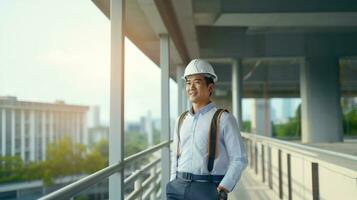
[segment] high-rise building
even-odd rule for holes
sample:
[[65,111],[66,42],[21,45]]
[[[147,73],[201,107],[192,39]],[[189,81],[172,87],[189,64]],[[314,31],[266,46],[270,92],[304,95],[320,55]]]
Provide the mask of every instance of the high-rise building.
[[90,106],[89,110],[87,114],[88,120],[88,128],[93,128],[102,126],[100,119],[100,107],[97,105],[93,105],[95,106]]
[[57,101],[54,103],[42,103],[34,102],[18,101],[16,97],[0,97],[0,156],[12,156],[19,155],[25,162],[45,160],[47,144],[55,141],[67,136],[71,138],[73,142],[78,143],[87,144],[87,122],[86,115],[89,107],[84,106],[70,105],[66,104],[62,101]]

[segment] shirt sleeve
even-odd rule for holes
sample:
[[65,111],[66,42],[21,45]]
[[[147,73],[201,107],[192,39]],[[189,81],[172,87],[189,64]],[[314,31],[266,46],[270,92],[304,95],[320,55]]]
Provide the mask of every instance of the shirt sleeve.
[[[238,126],[237,120],[235,118],[232,114],[227,114],[226,120],[222,120],[223,132],[224,140],[229,160],[229,164],[228,169],[225,175],[220,184],[222,186],[230,191],[232,191],[239,180],[243,171],[247,165],[247,161],[245,148],[240,134],[240,130]],[[221,119],[225,116],[222,114]]]
[[170,181],[174,180],[176,178],[177,164],[177,153],[178,137],[177,133],[178,123],[178,119],[176,119],[173,135],[173,147],[171,153],[171,170]]

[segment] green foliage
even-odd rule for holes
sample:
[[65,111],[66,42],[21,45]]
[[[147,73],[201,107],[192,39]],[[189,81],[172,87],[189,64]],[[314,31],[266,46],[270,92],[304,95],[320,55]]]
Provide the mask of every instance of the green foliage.
[[272,124],[273,131],[273,135],[278,138],[297,138],[301,137],[301,105],[299,105],[296,111],[296,113],[294,117],[290,118],[289,119],[287,123],[281,124]]
[[93,151],[89,153],[88,153],[84,161],[83,169],[85,173],[90,174],[95,172],[103,168],[108,165],[108,160],[100,154],[101,153],[97,151]]
[[153,134],[153,141],[154,145],[159,144],[161,140],[161,131],[156,129],[154,129]]
[[20,157],[18,156],[13,157],[7,156],[5,157],[0,157],[0,182],[5,182],[21,180],[21,176],[23,175],[24,165]]
[[243,129],[241,131],[250,133],[251,131],[251,121],[243,121]]
[[344,135],[355,136],[357,135],[357,108],[354,108],[344,113],[343,122]]
[[147,136],[148,135],[137,132],[129,132],[125,134],[124,153],[124,157],[127,157],[134,154],[139,152],[147,148]]
[[[55,179],[66,176],[84,174],[89,174],[108,166],[109,150],[108,145],[108,141],[106,140],[101,141],[94,145],[87,151],[85,146],[81,144],[74,144],[69,137],[65,137],[55,142],[48,144],[46,154],[46,160],[44,161],[24,163],[20,156],[8,157],[0,157],[0,183],[6,183],[22,181],[39,180],[39,179],[43,180],[46,186],[52,185]],[[129,132],[125,134],[124,156],[127,157],[143,150],[147,148],[147,135],[136,132]],[[160,135],[158,131],[154,133],[155,139],[155,143],[160,142],[157,139]],[[145,159],[136,162],[135,165],[140,165],[140,163],[145,162]]]
[[0,183],[8,183],[12,182],[36,180],[42,179],[47,186],[53,184],[54,179],[65,176],[87,173],[92,173],[107,166],[107,158],[103,156],[99,150],[101,146],[100,143],[94,150],[87,152],[85,146],[81,144],[74,144],[70,138],[66,137],[56,142],[48,144],[45,161],[31,162],[25,164],[19,156],[10,157],[12,156],[0,157]]
[[[295,117],[291,118],[290,118],[288,122],[284,124],[279,124],[273,125],[273,132],[276,137],[280,138],[297,137],[301,137],[301,106],[300,104],[296,111]],[[346,104],[343,101],[341,105],[342,107],[343,112],[344,110],[343,117],[343,125],[344,135],[355,136],[357,136],[357,108],[350,108],[348,109]]]
[[52,184],[53,180],[54,179],[59,177],[64,176],[81,173],[84,172],[80,169],[84,169],[85,165],[84,164],[86,158],[85,151],[85,147],[80,144],[74,144],[69,137],[65,137],[57,142],[48,145],[46,159],[43,164],[44,166],[44,177],[43,179],[46,185]]

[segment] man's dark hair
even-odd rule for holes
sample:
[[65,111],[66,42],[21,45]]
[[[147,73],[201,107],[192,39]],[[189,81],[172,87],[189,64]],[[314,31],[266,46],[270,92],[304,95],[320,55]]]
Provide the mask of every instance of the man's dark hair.
[[[215,85],[214,84],[213,78],[205,76],[204,77],[207,87],[211,84]],[[212,92],[208,95],[211,97],[212,93]]]
[[214,83],[214,82],[212,78],[204,76],[204,78],[206,82],[206,84],[207,86],[212,83],[213,85]]

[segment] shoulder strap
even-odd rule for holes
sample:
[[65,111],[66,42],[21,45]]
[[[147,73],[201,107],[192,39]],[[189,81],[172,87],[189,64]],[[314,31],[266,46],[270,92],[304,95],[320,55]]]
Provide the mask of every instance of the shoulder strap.
[[177,143],[177,158],[179,158],[180,154],[181,153],[179,148],[180,144],[180,129],[185,118],[186,118],[188,111],[188,110],[184,112],[180,115],[178,122],[177,131],[178,142]]
[[228,114],[228,110],[224,109],[217,109],[211,121],[211,124],[208,137],[208,159],[207,168],[209,172],[211,172],[213,168],[215,157],[216,159],[217,153],[218,133],[219,129],[219,120],[223,112],[227,112]]

